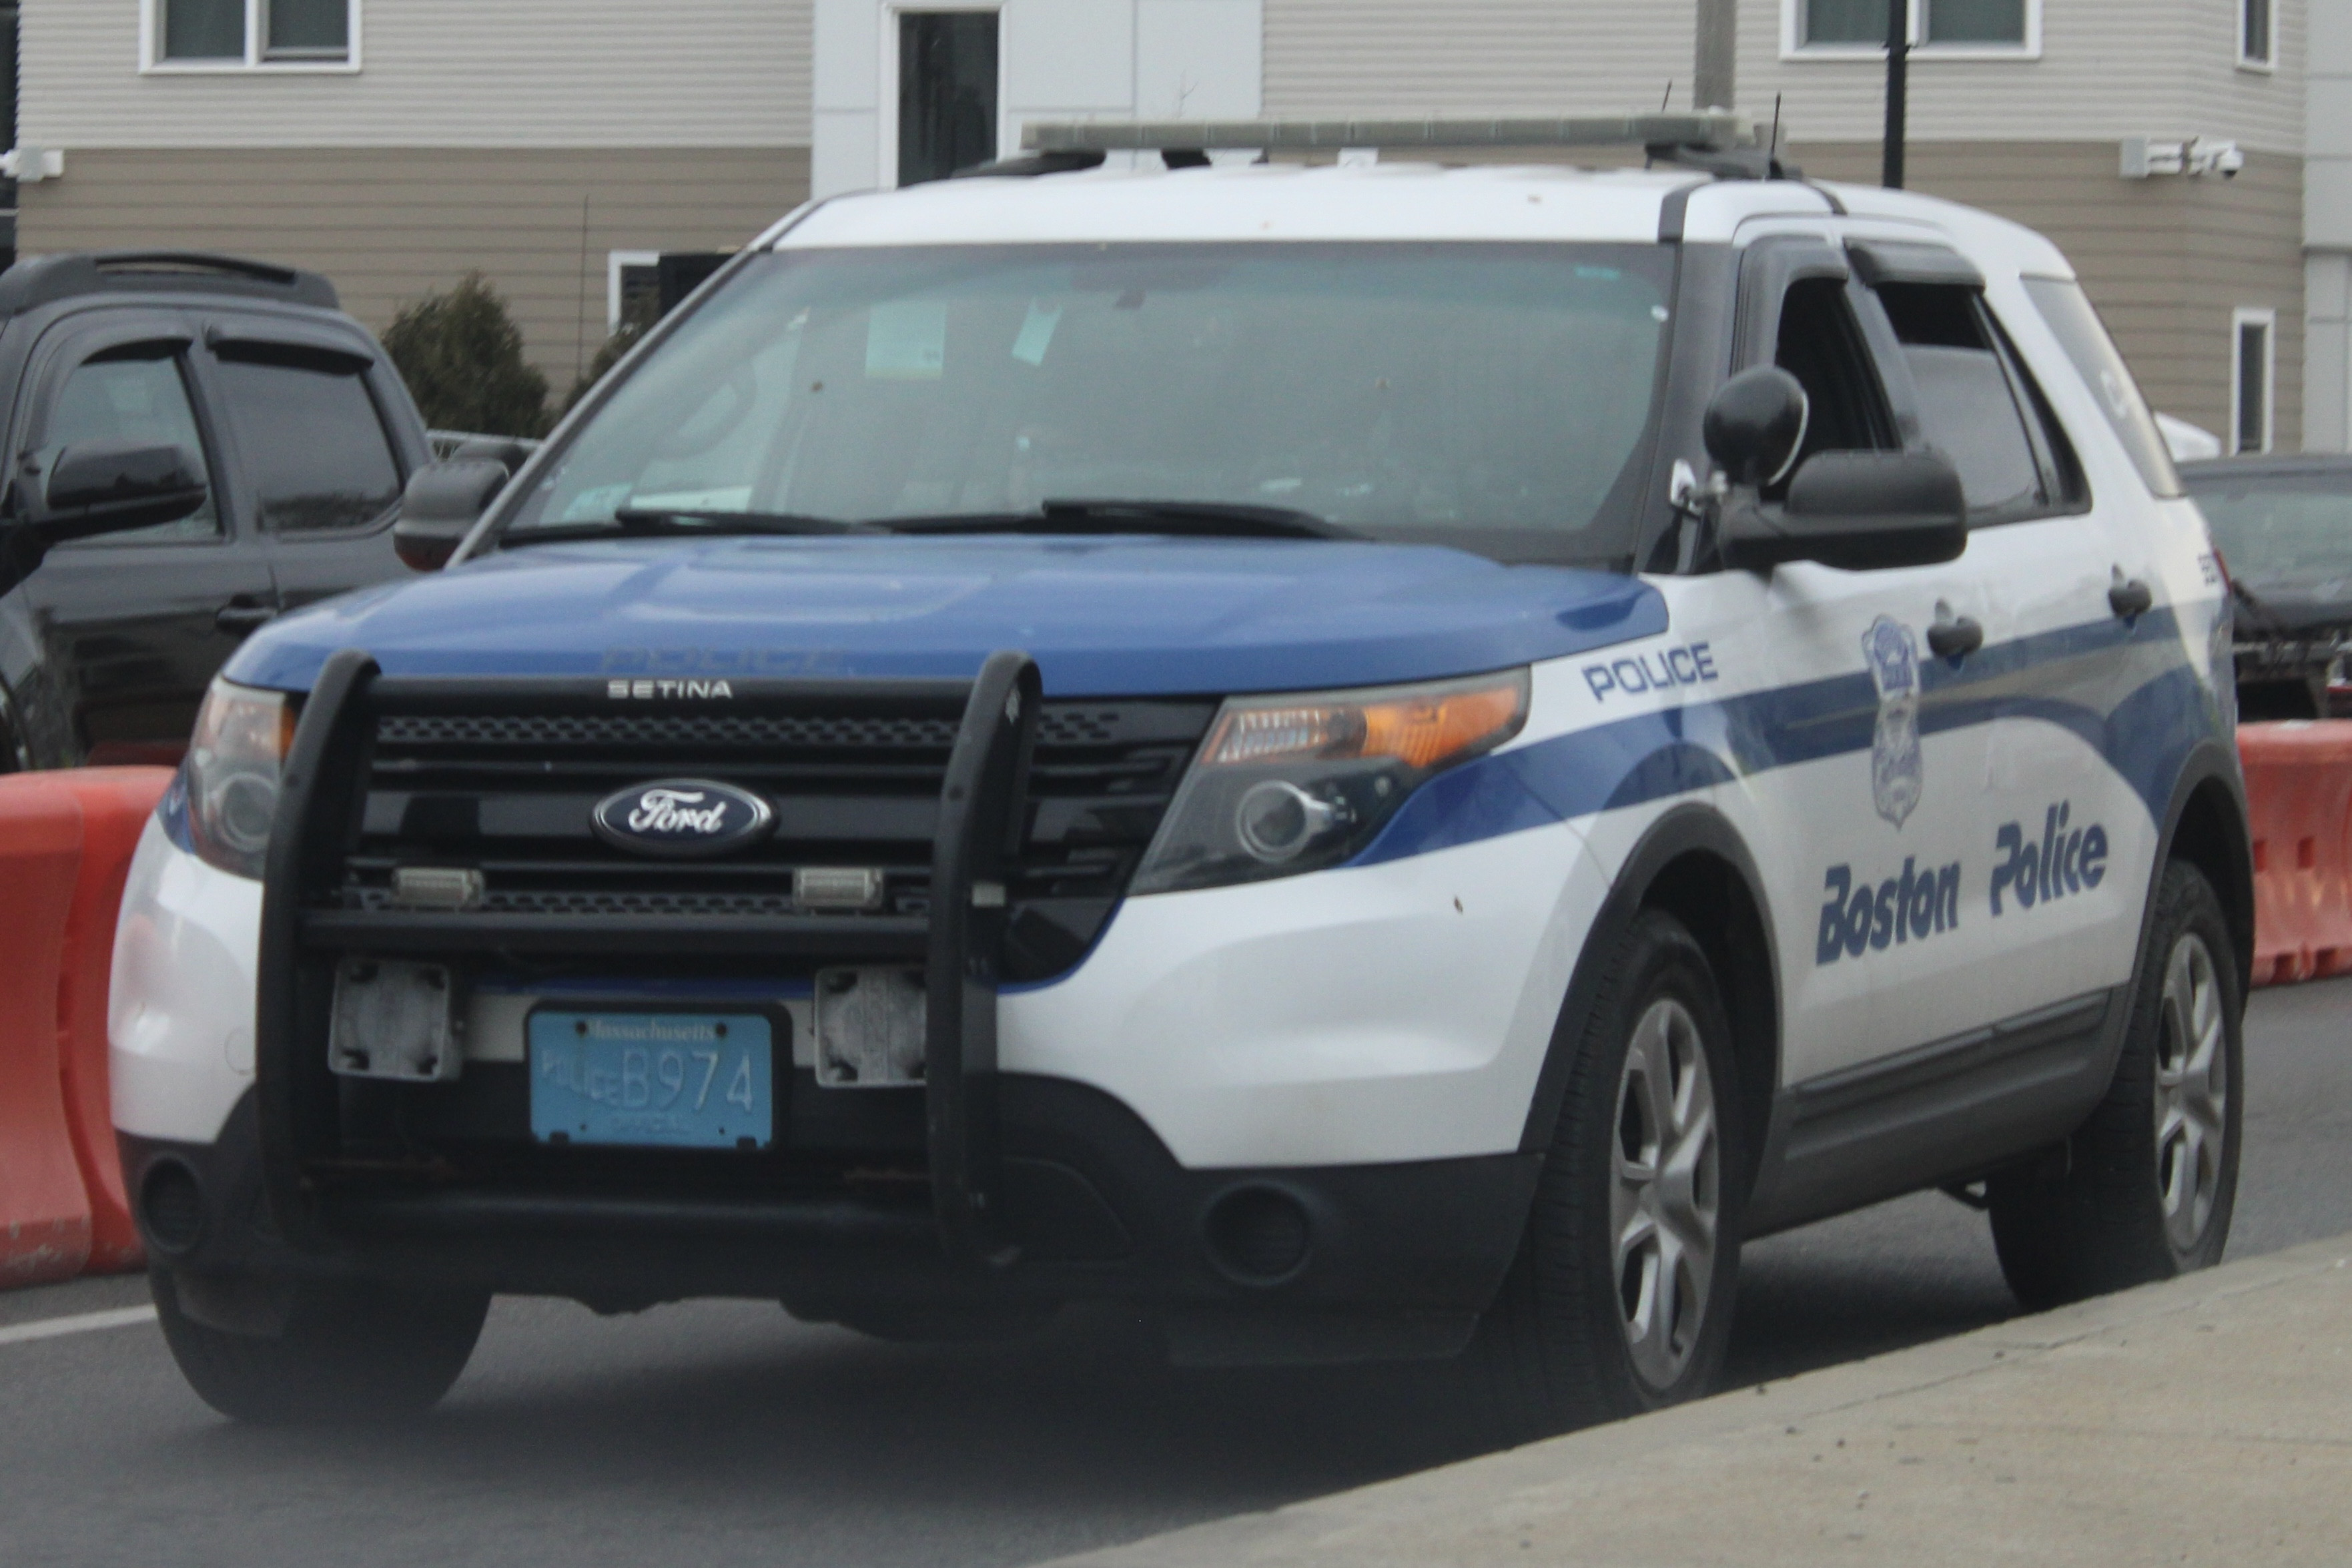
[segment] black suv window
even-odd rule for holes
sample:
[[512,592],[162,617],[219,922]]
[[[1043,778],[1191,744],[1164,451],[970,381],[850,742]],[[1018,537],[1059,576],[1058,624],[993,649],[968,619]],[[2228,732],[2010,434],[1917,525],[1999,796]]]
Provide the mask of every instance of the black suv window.
[[[52,449],[100,439],[183,446],[203,466],[205,453],[175,345],[143,344],[99,355],[76,367],[67,377],[47,418],[43,445]],[[215,539],[222,532],[218,510],[210,498],[190,517],[152,527],[97,536],[82,542],[89,547]]]
[[1876,289],[1915,384],[1923,440],[1951,461],[1960,476],[1973,522],[2006,521],[2065,509],[2081,497],[2081,479],[2071,449],[1975,287],[1890,281]]
[[360,363],[339,356],[238,345],[219,358],[218,375],[259,524],[274,531],[349,529],[365,526],[383,518],[402,492],[400,469]]
[[1821,450],[1893,450],[1900,447],[1894,423],[1842,279],[1814,278],[1793,282],[1785,295],[1779,324],[1774,363],[1802,384],[1810,403],[1807,428],[1795,467]]

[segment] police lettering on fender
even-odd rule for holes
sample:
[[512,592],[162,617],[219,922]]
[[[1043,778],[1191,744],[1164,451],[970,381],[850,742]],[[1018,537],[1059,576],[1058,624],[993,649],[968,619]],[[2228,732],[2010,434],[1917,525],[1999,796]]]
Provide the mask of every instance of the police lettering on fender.
[[1701,640],[1689,645],[1585,666],[1581,672],[1596,700],[1604,701],[1614,693],[1632,695],[1716,681],[1719,677],[1709,643]]

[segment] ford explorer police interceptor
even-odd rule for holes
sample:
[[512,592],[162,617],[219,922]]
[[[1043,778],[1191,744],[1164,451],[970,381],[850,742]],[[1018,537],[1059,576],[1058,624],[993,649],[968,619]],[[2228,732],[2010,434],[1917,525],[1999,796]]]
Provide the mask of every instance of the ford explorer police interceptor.
[[985,175],[814,204],[778,224],[654,334],[488,506],[504,470],[459,463],[414,481],[403,539],[457,565],[279,620],[228,666],[132,869],[114,969],[113,1104],[171,1348],[204,1398],[247,1420],[323,1419],[423,1408],[459,1373],[494,1291],[558,1294],[613,1311],[705,1293],[776,1299],[797,1316],[899,1337],[1012,1331],[1085,1298],[1149,1309],[1183,1363],[1451,1359],[1504,1438],[1662,1405],[1704,1390],[1723,1357],[1742,1240],[1936,1185],[1983,1205],[2018,1297],[2044,1304],[2212,1263],[2231,1218],[2252,900],[2222,574],[2130,377],[2057,249],[2009,222],[1917,195],[1808,183],[1707,121],[1630,134],[1672,142],[1650,168],[1212,165],[1202,146],[1288,147],[1351,132],[1273,121],[1143,132],[1078,125]]

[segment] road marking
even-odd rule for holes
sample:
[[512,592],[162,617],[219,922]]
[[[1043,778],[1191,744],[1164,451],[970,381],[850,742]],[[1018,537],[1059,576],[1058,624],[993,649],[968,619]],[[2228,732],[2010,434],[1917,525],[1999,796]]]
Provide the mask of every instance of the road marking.
[[0,1327],[0,1345],[39,1340],[152,1322],[156,1317],[156,1308],[148,1306],[99,1311]]

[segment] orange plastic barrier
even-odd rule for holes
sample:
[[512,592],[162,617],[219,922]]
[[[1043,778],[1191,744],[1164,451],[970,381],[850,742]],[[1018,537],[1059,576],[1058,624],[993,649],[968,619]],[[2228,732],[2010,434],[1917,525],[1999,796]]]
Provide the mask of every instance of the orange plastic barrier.
[[2237,732],[2248,791],[2254,869],[2256,931],[2252,985],[2283,984],[2352,972],[2352,720],[2245,724]]
[[60,1065],[57,1008],[59,967],[78,875],[81,837],[81,807],[71,791],[37,773],[0,779],[0,1284],[19,1285],[71,1277],[80,1271],[90,1255],[91,1209],[68,1125]]
[[119,909],[131,858],[146,823],[173,774],[159,766],[79,769],[47,775],[76,796],[81,808],[81,855],[61,958],[57,1004],[61,1079],[68,1131],[91,1210],[90,1273],[136,1268],[143,1264],[143,1251],[124,1186],[111,1120],[108,1072],[108,1013],[111,960]]

